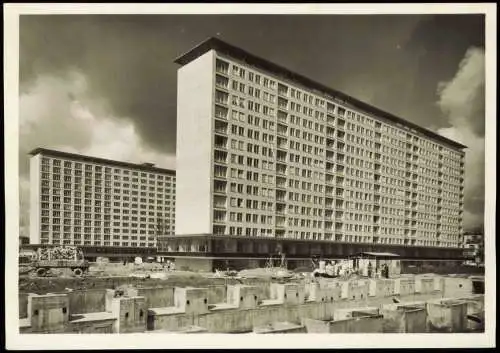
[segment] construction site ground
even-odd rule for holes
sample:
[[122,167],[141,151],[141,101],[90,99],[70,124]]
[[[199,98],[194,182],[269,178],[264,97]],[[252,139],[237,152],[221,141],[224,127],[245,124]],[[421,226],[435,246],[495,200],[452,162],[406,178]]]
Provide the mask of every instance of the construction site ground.
[[164,265],[157,263],[130,264],[114,263],[105,264],[91,264],[88,273],[80,277],[73,275],[70,270],[60,269],[51,269],[52,274],[45,277],[38,277],[29,272],[29,268],[21,266],[19,280],[19,292],[43,294],[64,291],[68,288],[76,290],[93,289],[116,288],[123,286],[157,286],[202,287],[212,285],[220,285],[241,283],[249,285],[270,282],[274,279],[281,279],[293,282],[303,281],[305,277],[310,277],[305,273],[300,273],[274,268],[263,268],[249,269],[231,273],[229,276],[223,273],[179,271],[168,271]]
[[116,288],[126,285],[139,286],[199,286],[234,284],[241,283],[250,285],[265,282],[271,282],[272,274],[280,270],[259,269],[245,270],[228,277],[223,274],[182,271],[169,271],[160,264],[116,264],[94,264],[90,266],[88,273],[80,277],[73,275],[70,271],[62,269],[51,269],[52,274],[44,277],[38,277],[28,272],[29,267],[20,268],[19,287],[19,292],[43,294],[63,291],[67,288],[76,289],[93,289]]

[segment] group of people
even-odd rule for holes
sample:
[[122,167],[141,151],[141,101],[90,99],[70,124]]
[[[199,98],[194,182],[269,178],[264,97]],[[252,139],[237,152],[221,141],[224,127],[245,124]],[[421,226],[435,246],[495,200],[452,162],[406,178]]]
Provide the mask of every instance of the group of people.
[[379,267],[377,266],[375,270],[375,274],[373,271],[373,267],[371,262],[369,262],[367,268],[367,273],[369,278],[375,277],[376,278],[389,278],[389,268],[387,264],[383,264]]
[[175,269],[175,263],[172,261],[168,260],[164,263],[163,267],[168,271],[174,271]]
[[352,260],[342,260],[340,261],[319,261],[319,267],[313,273],[315,276],[320,275],[330,277],[348,277],[352,274],[358,274],[366,276],[369,278],[389,278],[389,268],[388,264],[381,264],[380,267],[377,263],[375,270],[371,261],[364,264],[360,267],[356,266]]

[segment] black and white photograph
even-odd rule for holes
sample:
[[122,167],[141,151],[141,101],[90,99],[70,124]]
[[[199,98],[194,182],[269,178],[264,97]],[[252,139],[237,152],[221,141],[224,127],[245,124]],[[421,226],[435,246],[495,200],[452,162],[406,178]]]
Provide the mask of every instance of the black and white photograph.
[[496,4],[398,4],[399,12],[388,4],[342,5],[320,4],[88,4],[16,5],[4,5],[5,98],[6,286],[7,347],[12,349],[111,348],[309,347],[313,348],[410,347],[494,347],[496,322],[495,260],[496,60]]

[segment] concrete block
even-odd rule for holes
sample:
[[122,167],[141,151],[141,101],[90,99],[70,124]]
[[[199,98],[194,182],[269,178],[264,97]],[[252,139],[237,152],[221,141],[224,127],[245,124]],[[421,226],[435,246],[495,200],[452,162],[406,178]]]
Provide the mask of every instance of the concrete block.
[[146,331],[147,309],[145,299],[144,297],[120,297],[111,299],[111,312],[116,319],[114,329],[113,331],[117,333],[123,333],[142,332]]
[[305,326],[292,323],[288,322],[275,322],[277,323],[272,323],[265,326],[254,327],[253,332],[257,334],[261,334],[278,333],[282,334],[303,333],[307,332]]
[[306,318],[302,319],[302,324],[305,326],[308,333],[382,333],[383,315],[367,315],[363,316],[330,321],[325,321]]
[[69,305],[70,315],[77,314],[89,313],[102,312],[106,310],[106,290],[96,289],[91,289],[87,290],[75,290],[68,292],[69,300]]
[[271,299],[280,301],[285,304],[289,304],[296,305],[301,304],[305,302],[305,290],[304,286],[294,283],[288,283],[284,284],[276,283],[271,283]]
[[435,277],[434,278],[434,291],[438,292],[442,292],[444,288],[444,278],[442,277],[437,276]]
[[20,293],[18,294],[19,304],[19,317],[20,319],[29,317],[28,316],[28,300],[29,294],[27,293]]
[[259,299],[260,292],[259,288],[255,286],[241,285],[229,285],[227,288],[227,303],[236,306],[240,309],[245,309],[254,308],[258,305],[260,298]]
[[402,296],[413,295],[415,294],[415,279],[413,278],[398,278],[394,279],[394,294]]
[[468,296],[473,294],[473,282],[471,278],[449,277],[444,277],[443,292],[443,297],[453,297],[455,298],[464,296]]
[[368,295],[371,297],[377,297],[379,298],[393,296],[395,293],[395,281],[392,279],[371,279],[367,282],[369,282],[369,291]]
[[341,283],[335,282],[331,285],[323,289],[323,294],[325,298],[325,302],[329,302],[338,301],[342,300],[342,294],[341,292],[342,288],[340,284]]
[[146,307],[149,308],[167,307],[174,306],[174,294],[175,288],[170,286],[163,287],[148,287],[134,288],[129,290],[127,294],[130,296],[141,296],[145,298],[146,302]]
[[[308,289],[309,295],[307,300],[312,301],[319,303],[323,303],[344,300],[342,299],[347,299],[348,291],[348,286],[347,282],[332,281],[329,283],[313,283],[309,284]],[[345,290],[345,292],[342,291]]]
[[[357,317],[347,320],[349,324],[348,329],[348,333],[382,333],[383,317],[382,315],[372,315],[368,316],[361,316]],[[330,330],[333,332],[343,332],[337,330],[337,326],[335,321],[331,322]]]
[[89,334],[100,333],[114,333],[114,331],[117,318],[110,312],[100,312],[96,313],[78,314],[71,316],[67,332],[72,333],[85,333]]
[[[476,331],[484,329],[484,320],[485,316],[484,303],[484,295],[475,295],[459,299],[467,304],[467,314],[468,318],[466,322],[466,329],[470,331],[472,330]],[[475,318],[480,320],[479,322],[471,319],[470,320],[469,316],[473,316]]]
[[309,301],[320,302],[325,302],[327,297],[326,298],[325,292],[323,288],[321,288],[320,284],[315,282],[313,282],[308,284],[308,288],[307,292],[309,293],[308,298]]
[[368,293],[369,287],[368,282],[365,280],[353,280],[348,282],[347,297],[350,300],[356,300],[365,299],[368,297]]
[[67,294],[50,294],[42,295],[30,294],[28,298],[28,316],[32,332],[54,333],[63,332],[69,321],[69,298]]
[[226,301],[226,287],[223,285],[210,285],[212,286],[208,286],[208,303],[211,304],[222,303]]
[[415,280],[415,293],[422,294],[429,294],[433,292],[434,290],[434,278],[430,277],[417,277]]
[[184,334],[184,333],[188,334],[203,333],[209,332],[206,328],[198,326],[193,325],[189,325],[189,326],[179,328],[179,329],[173,331],[166,329],[161,329],[150,331],[153,333],[175,333],[180,334],[180,333]]
[[178,308],[174,307],[168,307],[166,308],[153,308],[148,310],[147,329],[148,331],[157,330],[177,331],[184,327],[195,324],[194,320],[195,316],[193,315],[187,315]]
[[426,333],[426,310],[425,305],[421,306],[409,306],[402,304],[390,304],[382,306],[381,313],[384,317],[383,324],[383,333]]
[[346,308],[334,309],[333,314],[333,319],[336,320],[341,320],[349,318],[364,316],[368,315],[372,316],[375,315],[379,315],[379,308],[375,307],[360,307],[358,308]]
[[427,324],[429,332],[449,332],[453,333],[464,332],[467,325],[467,303],[460,301],[444,300],[438,301],[431,301],[426,304],[427,314]]
[[209,312],[208,305],[208,288],[200,288],[188,287],[184,288],[176,287],[174,293],[174,303],[175,307],[181,309],[187,314],[203,314]]

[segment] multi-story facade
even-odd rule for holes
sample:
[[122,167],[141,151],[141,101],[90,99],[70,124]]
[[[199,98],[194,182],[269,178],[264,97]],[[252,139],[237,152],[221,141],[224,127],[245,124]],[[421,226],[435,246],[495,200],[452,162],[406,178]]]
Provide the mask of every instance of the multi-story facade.
[[464,170],[464,146],[320,84],[212,37],[177,59],[176,63],[182,65],[178,72],[177,155],[177,196],[176,235],[169,246],[169,251],[176,254],[196,253],[216,257],[269,255],[277,249],[291,256],[305,256],[313,253],[345,255],[364,249],[398,250],[411,248],[415,256],[442,256],[435,249],[459,249],[461,242],[463,206]]
[[484,237],[483,232],[465,232],[463,238],[464,256],[468,259],[467,264],[480,264],[484,263]]
[[79,155],[41,148],[31,151],[30,169],[30,244],[75,245],[101,247],[156,247],[158,237],[175,234],[175,171],[154,167],[153,163],[136,164]]

